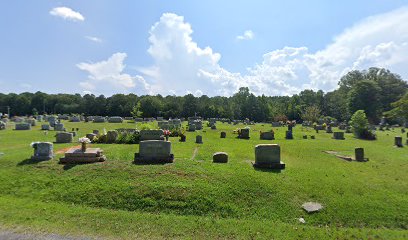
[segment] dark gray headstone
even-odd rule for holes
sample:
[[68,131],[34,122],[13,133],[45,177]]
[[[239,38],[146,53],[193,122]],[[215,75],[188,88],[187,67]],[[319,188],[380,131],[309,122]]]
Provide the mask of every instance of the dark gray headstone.
[[217,152],[213,154],[213,162],[216,163],[227,163],[228,161],[228,154],[224,152]]

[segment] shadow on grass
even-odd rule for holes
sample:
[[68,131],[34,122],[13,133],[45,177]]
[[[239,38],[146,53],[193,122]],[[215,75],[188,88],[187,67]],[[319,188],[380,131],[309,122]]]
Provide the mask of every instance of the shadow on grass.
[[41,163],[39,162],[49,161],[49,159],[40,160],[38,159],[33,159],[30,158],[26,159],[18,163],[17,166],[31,165]]
[[62,164],[64,165],[63,168],[64,171],[67,171],[73,168],[79,164]]
[[254,170],[256,171],[265,172],[280,173],[281,173],[282,170],[285,170],[283,169],[277,169],[265,167],[259,167],[254,165],[256,164],[252,163],[251,163]]
[[254,170],[262,172],[268,172],[277,173],[281,173],[282,170],[280,169],[275,169],[261,168],[253,166]]
[[133,161],[133,164],[136,165],[166,165],[173,164],[173,162],[137,162]]

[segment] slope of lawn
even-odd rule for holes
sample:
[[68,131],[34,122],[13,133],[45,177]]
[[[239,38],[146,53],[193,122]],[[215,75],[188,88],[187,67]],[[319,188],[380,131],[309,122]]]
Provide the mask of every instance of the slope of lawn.
[[[251,140],[237,139],[232,130],[245,125],[231,125],[218,123],[216,131],[204,126],[204,130],[187,134],[187,143],[178,142],[178,138],[170,138],[175,158],[174,164],[158,165],[136,165],[132,163],[134,153],[138,151],[139,145],[91,144],[103,149],[109,161],[102,163],[79,165],[59,165],[58,160],[63,154],[63,150],[79,144],[54,144],[55,159],[50,161],[34,162],[29,159],[33,151],[29,146],[32,141],[55,141],[55,132],[49,131],[47,135],[36,126],[30,131],[14,131],[11,126],[0,133],[0,172],[0,225],[10,228],[17,226],[39,231],[78,235],[82,234],[112,238],[247,238],[283,239],[304,238],[363,238],[398,239],[408,238],[408,146],[397,148],[393,147],[394,136],[402,135],[405,144],[406,136],[398,129],[378,133],[378,141],[366,141],[353,138],[352,134],[345,134],[347,140],[336,140],[323,131],[316,133],[300,126],[294,128],[294,140],[284,140],[285,127],[274,128],[276,141],[259,140],[259,130],[271,130],[270,124],[258,124],[251,127]],[[281,160],[286,163],[286,169],[280,173],[253,169],[251,164],[254,160],[254,146],[260,143],[278,143],[281,147]],[[97,129],[134,128],[134,123],[111,124],[107,123],[74,123],[64,122],[67,130],[79,127],[78,137]],[[354,155],[354,147],[364,147],[368,162],[349,162],[323,152],[330,149],[344,155]],[[301,204],[308,201],[322,202],[324,208],[321,212],[308,215],[301,208]],[[212,164],[212,153],[222,151],[229,153],[229,162],[225,164]],[[203,135],[203,144],[194,144],[196,134]],[[302,139],[302,134],[315,135],[316,139]],[[220,131],[227,131],[227,139],[219,139]],[[298,221],[301,216],[307,221],[304,225]]]

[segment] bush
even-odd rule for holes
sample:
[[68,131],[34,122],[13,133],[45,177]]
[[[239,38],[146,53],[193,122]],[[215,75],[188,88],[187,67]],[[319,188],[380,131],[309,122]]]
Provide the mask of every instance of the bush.
[[124,133],[120,133],[116,141],[117,144],[138,144],[140,141],[140,134],[138,132],[130,133],[122,132]]
[[350,124],[354,133],[355,137],[362,139],[374,140],[377,138],[376,137],[375,133],[370,130],[368,120],[364,111],[365,110],[359,110],[355,112],[351,118]]

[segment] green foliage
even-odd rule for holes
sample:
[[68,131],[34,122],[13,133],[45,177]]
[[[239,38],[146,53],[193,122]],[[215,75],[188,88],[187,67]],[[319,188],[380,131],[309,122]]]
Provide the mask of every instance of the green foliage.
[[354,135],[358,138],[367,139],[372,140],[376,138],[376,137],[373,132],[369,129],[369,123],[365,113],[364,110],[357,110],[353,115],[351,118],[350,124],[352,128]]
[[139,132],[129,133],[124,132],[120,132],[116,141],[117,144],[138,144],[140,141],[140,136]]
[[154,124],[145,123],[141,123],[138,127],[139,130],[144,130],[157,129],[152,125]]
[[132,109],[131,114],[134,118],[138,118],[142,117],[143,113],[141,110],[141,105],[139,101]]
[[361,109],[365,111],[370,122],[375,123],[382,116],[382,112],[392,110],[391,103],[398,101],[407,91],[408,85],[401,77],[385,69],[377,68],[370,68],[362,71],[352,71],[343,76],[339,82],[340,88],[331,92],[316,91],[306,89],[292,96],[257,96],[247,87],[242,87],[231,97],[214,96],[210,97],[204,95],[197,97],[191,94],[183,96],[164,96],[159,95],[151,96],[147,95],[139,96],[132,94],[115,94],[109,97],[86,94],[82,96],[78,94],[46,94],[41,92],[14,94],[0,94],[0,106],[11,106],[11,115],[30,115],[35,107],[39,113],[52,113],[83,114],[87,116],[115,116],[154,117],[161,116],[165,118],[174,117],[188,117],[196,115],[206,118],[214,117],[234,119],[249,119],[256,122],[265,122],[275,119],[288,120],[300,120],[307,109],[313,106],[317,107],[322,115],[331,116],[341,121],[348,121],[352,113]]
[[394,119],[403,118],[404,120],[408,120],[408,91],[402,98],[395,102],[390,105],[394,108],[384,114]]
[[353,88],[349,91],[349,108],[350,112],[354,112],[358,110],[363,109],[367,115],[368,119],[369,119],[373,122],[377,121],[379,117],[379,113],[381,112],[380,95],[380,89],[378,85],[374,81],[370,80],[361,80],[355,84]]
[[301,116],[303,120],[307,121],[314,122],[318,120],[320,116],[320,109],[316,106],[310,106],[306,107]]

